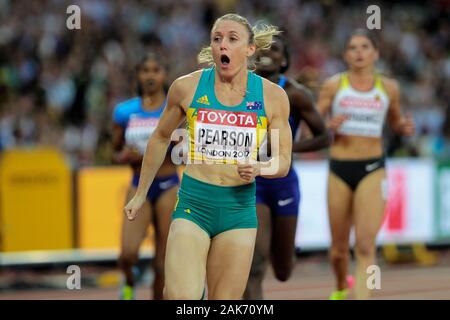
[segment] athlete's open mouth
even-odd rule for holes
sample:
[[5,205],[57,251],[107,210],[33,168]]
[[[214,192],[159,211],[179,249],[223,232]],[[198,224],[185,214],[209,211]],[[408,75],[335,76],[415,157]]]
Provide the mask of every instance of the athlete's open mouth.
[[230,59],[227,55],[223,54],[220,56],[220,60],[223,65],[228,65],[230,63]]

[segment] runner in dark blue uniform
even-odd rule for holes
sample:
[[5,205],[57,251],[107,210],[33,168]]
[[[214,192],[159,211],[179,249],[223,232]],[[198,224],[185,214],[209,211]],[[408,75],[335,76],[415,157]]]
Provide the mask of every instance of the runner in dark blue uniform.
[[[299,213],[300,191],[298,176],[292,166],[287,176],[282,178],[272,179],[257,177],[256,197],[259,226],[257,233],[256,246],[251,270],[245,294],[245,299],[262,299],[262,283],[269,259],[278,280],[285,281],[289,278],[294,265],[295,241],[297,218]],[[306,122],[313,135],[312,138],[293,143],[293,152],[302,152],[318,150],[329,146],[329,140],[324,122],[314,106],[312,95],[306,88],[284,75],[289,67],[289,52],[284,37],[276,36],[270,50],[262,51],[258,58],[257,73],[284,88],[289,98],[291,108],[289,120],[294,141],[302,119]]]

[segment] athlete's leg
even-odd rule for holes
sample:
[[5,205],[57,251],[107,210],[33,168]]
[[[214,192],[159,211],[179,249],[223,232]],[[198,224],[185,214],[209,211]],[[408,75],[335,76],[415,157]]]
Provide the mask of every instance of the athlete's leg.
[[[133,266],[138,262],[139,249],[142,242],[146,235],[147,229],[151,220],[151,213],[152,215],[151,206],[147,200],[134,221],[129,221],[124,214],[122,225],[121,242],[120,254],[118,263],[125,276],[127,286],[134,286],[134,278],[132,270]],[[127,196],[127,202],[132,198],[136,191],[136,187],[131,187]]]
[[204,288],[206,273],[206,267],[208,252],[210,245],[210,239],[208,234],[194,222],[184,219],[178,218],[173,220],[171,224],[167,241],[165,264],[165,284],[164,295],[166,299],[185,300],[199,300],[202,296]]
[[231,299],[236,300],[242,298],[247,282],[252,261],[257,231],[255,227],[247,229],[235,229],[223,232],[212,239],[210,251],[208,257],[207,267],[208,295],[208,299],[225,300]]
[[332,242],[330,250],[330,259],[336,278],[336,282],[337,290],[342,290],[347,288],[346,276],[347,274],[349,259],[349,236],[352,223],[352,216],[351,212],[352,206],[352,192],[349,186],[332,172],[330,172],[328,182],[328,211]]
[[300,195],[299,182],[297,178],[286,180],[283,192],[280,192],[276,205],[274,214],[272,216],[272,233],[271,256],[272,264],[276,278],[281,281],[286,281],[289,279],[295,264],[295,240],[297,225],[297,220],[299,212]]
[[258,219],[258,227],[255,247],[253,259],[248,281],[244,295],[244,299],[251,300],[259,300],[263,299],[262,290],[262,284],[267,267],[270,256],[271,232],[272,234],[271,219],[271,215],[269,207],[263,204],[257,204],[256,207]]
[[274,215],[272,223],[273,233],[272,232],[271,260],[276,278],[281,281],[287,281],[291,275],[295,262],[295,240],[297,221],[297,212],[290,215]]
[[385,201],[384,193],[382,184],[385,178],[385,169],[378,169],[364,178],[359,184],[355,192],[353,206],[354,213],[355,235],[356,237],[355,250],[357,265],[356,270],[355,299],[365,299],[369,298],[369,290],[366,283],[367,277],[367,267],[375,263],[376,245],[376,236],[382,224],[384,215]]
[[178,187],[173,187],[161,194],[154,205],[155,227],[155,252],[154,267],[155,277],[153,286],[154,300],[163,300],[164,278],[164,262],[167,239],[170,227],[172,213],[176,202]]

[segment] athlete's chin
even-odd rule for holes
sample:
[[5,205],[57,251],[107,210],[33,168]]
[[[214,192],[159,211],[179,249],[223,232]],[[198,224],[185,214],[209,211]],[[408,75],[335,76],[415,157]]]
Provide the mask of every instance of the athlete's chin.
[[146,87],[144,90],[143,94],[146,95],[153,95],[159,92],[162,88],[163,87]]
[[359,69],[361,69],[366,68],[370,66],[370,63],[366,61],[360,60],[361,61],[356,61],[353,63],[353,67]]
[[230,64],[226,65],[222,64],[218,64],[217,66],[217,70],[220,76],[223,77],[231,77],[235,75],[236,73],[236,71]]

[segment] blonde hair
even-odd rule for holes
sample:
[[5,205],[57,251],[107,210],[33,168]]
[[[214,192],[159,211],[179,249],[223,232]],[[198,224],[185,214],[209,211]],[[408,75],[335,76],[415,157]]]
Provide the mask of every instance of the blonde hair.
[[[219,22],[222,21],[227,20],[236,22],[242,25],[247,29],[249,36],[249,44],[255,44],[257,51],[262,50],[266,50],[270,48],[273,42],[273,37],[281,33],[276,26],[264,24],[258,24],[254,26],[251,26],[247,19],[237,14],[226,14],[216,20],[214,24],[212,29],[214,29]],[[214,61],[211,46],[209,46],[201,49],[201,50],[197,57],[198,63],[201,64],[214,65]],[[255,64],[251,58],[249,61],[249,69],[255,69]]]

